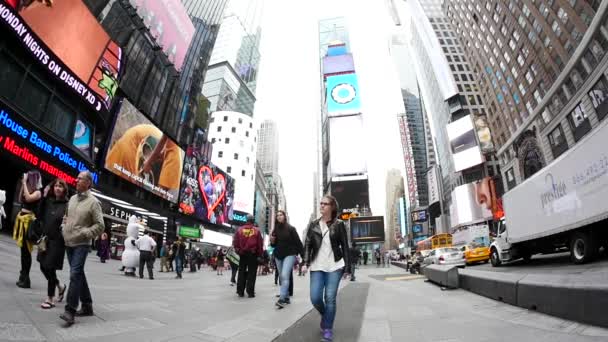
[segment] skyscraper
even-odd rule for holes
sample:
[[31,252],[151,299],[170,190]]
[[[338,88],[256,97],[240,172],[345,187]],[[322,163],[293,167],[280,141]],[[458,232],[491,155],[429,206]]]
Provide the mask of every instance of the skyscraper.
[[398,211],[400,201],[399,199],[404,197],[404,179],[399,170],[395,169],[392,169],[387,171],[385,192],[386,190],[386,206],[385,213],[386,211],[385,228],[385,243],[384,245],[385,249],[397,249],[399,245],[401,236],[401,228],[399,220]]
[[279,143],[279,139],[277,126],[275,121],[269,120],[265,120],[258,131],[257,159],[257,163],[265,174],[267,173],[278,174]]
[[506,186],[509,190],[520,183],[573,146],[605,117],[607,112],[604,100],[607,94],[608,84],[605,74],[608,67],[603,61],[608,47],[608,27],[606,20],[608,1],[575,1],[488,1],[484,2],[468,1],[446,1],[443,7],[471,63],[485,101],[489,104],[489,124],[494,136]]

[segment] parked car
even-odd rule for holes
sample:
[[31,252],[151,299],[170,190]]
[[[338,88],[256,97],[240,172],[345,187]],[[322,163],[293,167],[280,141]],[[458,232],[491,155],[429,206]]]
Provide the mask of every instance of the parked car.
[[478,247],[470,245],[465,245],[460,248],[464,254],[467,265],[478,262],[482,262],[487,263],[490,259],[490,248],[486,246],[480,246]]
[[466,262],[465,256],[463,252],[457,248],[453,247],[445,247],[432,250],[428,256],[424,259],[423,264],[424,265],[436,264],[441,265],[453,265],[460,266],[464,267]]

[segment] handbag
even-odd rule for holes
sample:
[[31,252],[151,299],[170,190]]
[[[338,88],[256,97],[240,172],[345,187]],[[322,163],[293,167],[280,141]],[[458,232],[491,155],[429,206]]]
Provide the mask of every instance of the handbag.
[[36,243],[38,250],[39,253],[45,253],[47,249],[47,241],[48,239],[46,235],[45,235],[41,237]]
[[26,239],[31,242],[37,244],[38,242],[41,238],[43,234],[42,233],[42,224],[41,220],[35,218],[30,221]]

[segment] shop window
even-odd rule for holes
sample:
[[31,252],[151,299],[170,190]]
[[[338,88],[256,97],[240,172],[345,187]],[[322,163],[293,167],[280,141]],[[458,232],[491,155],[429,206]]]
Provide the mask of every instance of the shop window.
[[589,120],[582,103],[579,103],[574,109],[568,116],[568,120],[572,129],[575,141],[579,140],[587,133],[591,130],[591,126]]
[[45,111],[50,98],[50,91],[45,87],[36,79],[29,75],[25,81],[16,100],[17,105],[30,117],[39,120]]
[[73,145],[84,154],[90,157],[91,155],[91,148],[93,135],[93,131],[92,126],[82,119],[78,119],[74,130],[73,139]]
[[24,74],[24,71],[22,67],[14,62],[11,58],[3,54],[0,54],[0,95],[6,98],[11,100],[15,97],[20,84]]
[[568,146],[560,123],[548,136],[549,143],[551,147],[554,158],[556,158],[567,150]]
[[608,112],[608,101],[606,101],[608,94],[608,83],[605,76],[602,76],[588,93],[589,97],[590,97],[597,114],[599,120],[601,120],[605,117]]

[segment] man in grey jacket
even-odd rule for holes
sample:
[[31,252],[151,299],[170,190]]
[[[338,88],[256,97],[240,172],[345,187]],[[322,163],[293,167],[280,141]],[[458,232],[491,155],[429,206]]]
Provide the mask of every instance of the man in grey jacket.
[[[64,217],[62,233],[65,241],[67,255],[70,268],[70,282],[65,310],[60,316],[69,325],[74,324],[74,316],[93,316],[92,299],[84,271],[84,265],[89,252],[90,241],[101,234],[104,229],[103,215],[100,204],[90,191],[93,181],[91,173],[83,170],[76,179],[77,194],[71,197],[68,204],[67,211]],[[80,302],[82,306],[80,310],[76,311]]]

